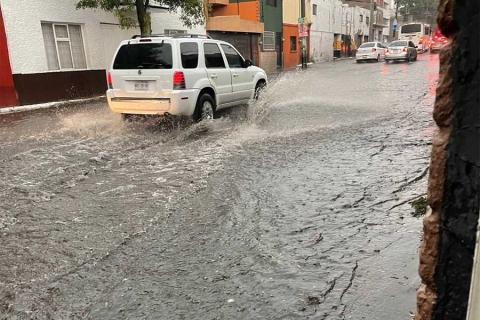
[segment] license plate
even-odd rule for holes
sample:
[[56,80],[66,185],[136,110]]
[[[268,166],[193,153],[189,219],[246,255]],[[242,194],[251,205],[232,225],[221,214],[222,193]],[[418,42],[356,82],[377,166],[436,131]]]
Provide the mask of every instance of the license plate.
[[138,91],[147,91],[148,89],[148,82],[138,82],[136,83],[135,84],[135,90]]
[[368,58],[368,56],[366,55],[364,55],[363,58]]

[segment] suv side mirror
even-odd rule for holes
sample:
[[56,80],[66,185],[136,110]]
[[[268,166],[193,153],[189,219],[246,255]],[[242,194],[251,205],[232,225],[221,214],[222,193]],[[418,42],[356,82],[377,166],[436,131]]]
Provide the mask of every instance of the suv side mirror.
[[418,45],[416,45],[415,48],[418,48]]
[[244,68],[247,68],[253,65],[251,60],[245,60],[244,66],[246,67]]

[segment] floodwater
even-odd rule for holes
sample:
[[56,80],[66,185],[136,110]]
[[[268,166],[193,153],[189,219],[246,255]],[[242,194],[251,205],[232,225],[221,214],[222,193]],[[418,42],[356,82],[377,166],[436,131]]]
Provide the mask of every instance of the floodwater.
[[415,306],[415,291],[420,282],[416,274],[422,221],[411,217],[409,202],[425,194],[431,139],[435,129],[431,115],[438,73],[438,55],[423,54],[417,62],[389,64],[377,63],[356,64],[351,60],[316,65],[305,72],[286,73],[276,77],[257,104],[221,112],[221,118],[208,123],[191,125],[179,121],[148,119],[126,125],[100,101],[34,112],[0,115],[0,319],[408,319]]

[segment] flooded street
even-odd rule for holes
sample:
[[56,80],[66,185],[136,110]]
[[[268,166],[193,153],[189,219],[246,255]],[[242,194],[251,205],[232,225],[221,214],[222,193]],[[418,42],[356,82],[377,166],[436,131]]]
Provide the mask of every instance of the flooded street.
[[290,72],[275,77],[257,105],[221,112],[219,120],[188,126],[166,120],[160,125],[153,119],[124,125],[118,115],[111,113],[103,99],[86,104],[25,113],[0,115],[0,312],[0,319],[394,319],[408,319],[415,308],[415,291],[420,283],[417,273],[422,220],[412,217],[410,202],[425,195],[432,136],[435,128],[431,115],[438,75],[438,56],[425,53],[415,63],[355,63],[352,59],[315,65],[305,72]]

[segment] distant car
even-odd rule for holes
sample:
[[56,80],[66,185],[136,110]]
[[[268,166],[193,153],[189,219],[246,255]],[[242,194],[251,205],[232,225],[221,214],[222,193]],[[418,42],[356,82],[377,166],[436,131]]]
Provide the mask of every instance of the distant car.
[[131,39],[122,41],[116,53],[107,76],[108,90],[106,94],[111,111],[120,113],[126,121],[132,115],[159,115],[188,116],[197,121],[215,118],[216,111],[220,109],[244,104],[258,97],[259,91],[267,85],[267,76],[264,70],[252,65],[251,61],[246,59],[229,43],[212,39],[204,35],[177,34],[169,36],[165,35],[137,36]]
[[430,53],[438,52],[439,50],[443,48],[443,46],[447,44],[448,43],[448,39],[441,34],[441,33],[437,26],[436,28],[430,44]]
[[389,45],[385,54],[385,62],[387,63],[390,61],[404,61],[408,62],[412,61],[416,61],[418,57],[417,47],[415,45],[412,41],[402,40],[394,41]]
[[380,61],[380,60],[385,58],[385,49],[386,49],[381,43],[377,42],[366,42],[361,45],[358,49],[356,55],[356,62],[359,63],[363,61]]

